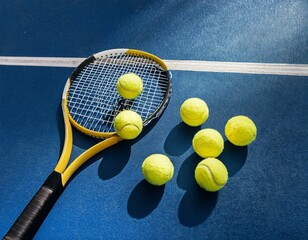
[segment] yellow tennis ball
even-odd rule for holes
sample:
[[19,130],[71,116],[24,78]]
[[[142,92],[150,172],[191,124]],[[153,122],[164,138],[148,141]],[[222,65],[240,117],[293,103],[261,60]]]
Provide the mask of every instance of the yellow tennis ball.
[[207,104],[202,99],[196,98],[190,98],[186,100],[185,100],[181,106],[180,109],[180,114],[183,121],[184,122],[188,125],[193,127],[202,125],[207,119],[209,115],[209,110]]
[[122,75],[118,80],[116,85],[117,87],[118,93],[124,98],[129,99],[133,99],[135,98],[142,92],[143,88],[143,83],[141,78],[137,75],[133,73],[129,73]]
[[137,137],[141,132],[143,127],[143,122],[141,116],[137,113],[131,110],[124,110],[117,115],[114,120],[114,128],[117,134],[124,139],[133,139]]
[[228,121],[225,126],[225,134],[228,140],[233,144],[237,146],[244,146],[248,145],[254,141],[256,137],[257,133],[257,129],[256,126],[253,121],[249,118],[245,116],[235,116],[228,120]]
[[212,157],[216,157],[220,155],[224,148],[224,142],[223,138],[220,133],[216,130],[214,129],[209,128],[198,131],[194,136],[192,142],[193,147],[196,153],[200,156],[204,158]]
[[166,156],[162,154],[152,154],[145,159],[142,165],[142,172],[145,179],[150,183],[154,185],[159,186],[163,185],[169,181],[173,176],[174,171],[174,167],[170,159]]
[[227,169],[223,163],[219,160],[215,158],[209,158],[202,160],[197,166],[195,170],[195,177],[196,181],[200,187],[208,191],[213,192],[219,191],[220,189],[224,187],[228,180],[228,173]]

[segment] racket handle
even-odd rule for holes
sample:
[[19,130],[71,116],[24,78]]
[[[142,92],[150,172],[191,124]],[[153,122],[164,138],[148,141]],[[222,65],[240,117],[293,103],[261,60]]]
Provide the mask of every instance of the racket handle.
[[51,173],[42,186],[28,204],[12,226],[3,239],[5,240],[28,239],[32,239],[35,235],[38,230],[52,208],[63,191],[64,187],[62,185],[61,174],[55,171]]

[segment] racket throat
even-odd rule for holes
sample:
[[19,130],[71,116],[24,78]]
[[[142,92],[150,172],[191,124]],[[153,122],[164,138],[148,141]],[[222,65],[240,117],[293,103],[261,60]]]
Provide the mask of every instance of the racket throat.
[[55,195],[59,195],[60,196],[64,190],[64,186],[62,184],[62,174],[56,171],[53,171],[48,177],[45,181],[43,185],[44,186],[50,189],[54,192]]

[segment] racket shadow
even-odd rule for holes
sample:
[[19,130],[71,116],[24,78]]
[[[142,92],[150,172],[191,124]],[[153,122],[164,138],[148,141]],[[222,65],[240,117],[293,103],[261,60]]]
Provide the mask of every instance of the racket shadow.
[[57,118],[57,126],[59,137],[59,151],[58,155],[60,158],[61,152],[62,154],[62,149],[64,144],[65,130],[63,119],[63,116],[61,104],[58,105],[56,116]]
[[[74,129],[73,128],[73,133],[74,143],[72,152],[71,157],[71,159],[73,159],[81,153],[102,140],[93,138],[85,135]],[[97,161],[98,161],[103,158],[107,150],[98,153],[88,160],[76,170],[76,171],[69,180],[66,186],[69,185],[70,182],[74,180],[77,175],[85,169]],[[112,146],[111,149],[113,148]]]

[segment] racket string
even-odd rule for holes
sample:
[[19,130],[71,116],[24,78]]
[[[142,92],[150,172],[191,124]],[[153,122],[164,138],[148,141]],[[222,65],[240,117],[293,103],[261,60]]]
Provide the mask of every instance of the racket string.
[[[86,126],[87,124],[89,119],[93,119],[92,115],[98,115],[99,118],[103,117],[104,114],[105,116],[105,112],[101,110],[105,110],[106,109],[101,107],[104,106],[103,98],[114,99],[114,97],[110,96],[109,95],[109,94],[115,92],[113,91],[110,92],[103,92],[101,95],[100,93],[98,99],[97,103],[99,108],[98,110],[100,111],[91,111],[91,114],[85,123]],[[112,68],[107,68],[107,71],[102,71],[105,69],[106,65],[106,63],[103,64],[103,66],[105,67],[101,68],[99,76],[100,75],[106,75],[103,73],[106,73],[107,78],[112,72]],[[100,122],[99,120],[97,121],[92,121],[92,124],[88,127],[91,129],[96,129],[98,126]],[[99,92],[101,92],[104,90],[102,81],[100,81],[99,88]],[[107,81],[106,88],[109,89],[110,89],[111,81],[109,81],[108,83]],[[107,104],[111,104],[108,102],[107,100]],[[95,126],[93,128],[93,126],[95,122]],[[97,92],[96,94],[98,94]],[[108,122],[108,119],[107,120]]]
[[[111,81],[107,81],[109,82],[107,83],[105,89],[111,89],[112,87],[113,91],[109,91],[109,93],[103,93],[103,95],[105,95],[110,94],[109,99],[113,100],[111,101],[107,100],[107,104],[110,105],[114,105],[113,99],[114,100],[120,101],[120,96],[118,95],[116,90],[114,90],[116,87],[116,86],[115,82]],[[111,111],[113,112],[101,112],[102,116],[106,116],[104,120],[105,120],[105,124],[109,126],[108,130],[109,129],[110,130],[113,124],[113,122],[114,116],[115,116],[119,113],[121,109],[117,108],[115,108]],[[117,76],[121,76],[123,74],[123,70],[119,68],[116,67],[116,64],[114,64],[109,68],[108,68],[106,72],[108,73],[107,76],[108,78],[113,79]],[[114,62],[116,62],[119,57],[120,56],[116,56]],[[124,104],[119,104],[119,106],[124,106]],[[127,63],[123,62],[124,65]]]
[[[94,83],[94,86],[91,85],[91,80],[89,80],[89,85],[87,86],[86,87],[84,79],[90,79],[91,76],[95,76],[95,75],[98,70],[98,68],[91,68],[85,67],[82,72],[81,70],[81,75],[77,76],[76,81],[77,79],[77,84],[75,87],[76,91],[72,91],[72,95],[71,99],[72,99],[71,103],[72,103],[71,107],[72,111],[74,109],[79,110],[75,112],[80,112],[83,114],[78,114],[75,116],[80,116],[76,119],[78,123],[80,121],[80,117],[87,114],[87,109],[86,109],[89,104],[89,102],[93,103],[94,98],[92,95],[96,87]],[[87,91],[90,93],[86,94],[83,93]],[[76,99],[79,101],[74,101]],[[92,71],[95,70],[95,72]],[[75,94],[78,93],[78,95]]]
[[[79,114],[76,122],[80,122],[80,118],[81,119],[86,121],[81,125],[90,126],[87,128],[92,129],[93,125],[96,121],[96,128],[100,120],[99,116],[95,116],[97,115],[105,108],[102,108],[103,105],[102,96],[107,97],[108,97],[108,92],[102,93],[104,94],[99,94],[103,90],[102,86],[103,82],[101,81],[95,81],[96,78],[104,78],[108,76],[111,69],[107,68],[107,72],[102,71],[106,68],[103,66],[107,63],[102,63],[102,59],[99,59],[99,63],[98,66],[102,66],[103,67],[90,66],[97,69],[96,74],[85,80],[89,79],[89,84],[84,87],[81,92],[81,94],[85,93],[82,91],[88,91],[90,92],[89,96],[93,95],[91,101],[87,102],[84,104],[84,108],[88,108],[86,111],[86,116],[88,116],[85,120],[84,115],[85,114]],[[93,106],[93,108],[89,108],[88,106]],[[107,88],[108,86],[108,82],[107,82]],[[109,103],[107,102],[107,104],[111,104]]]

